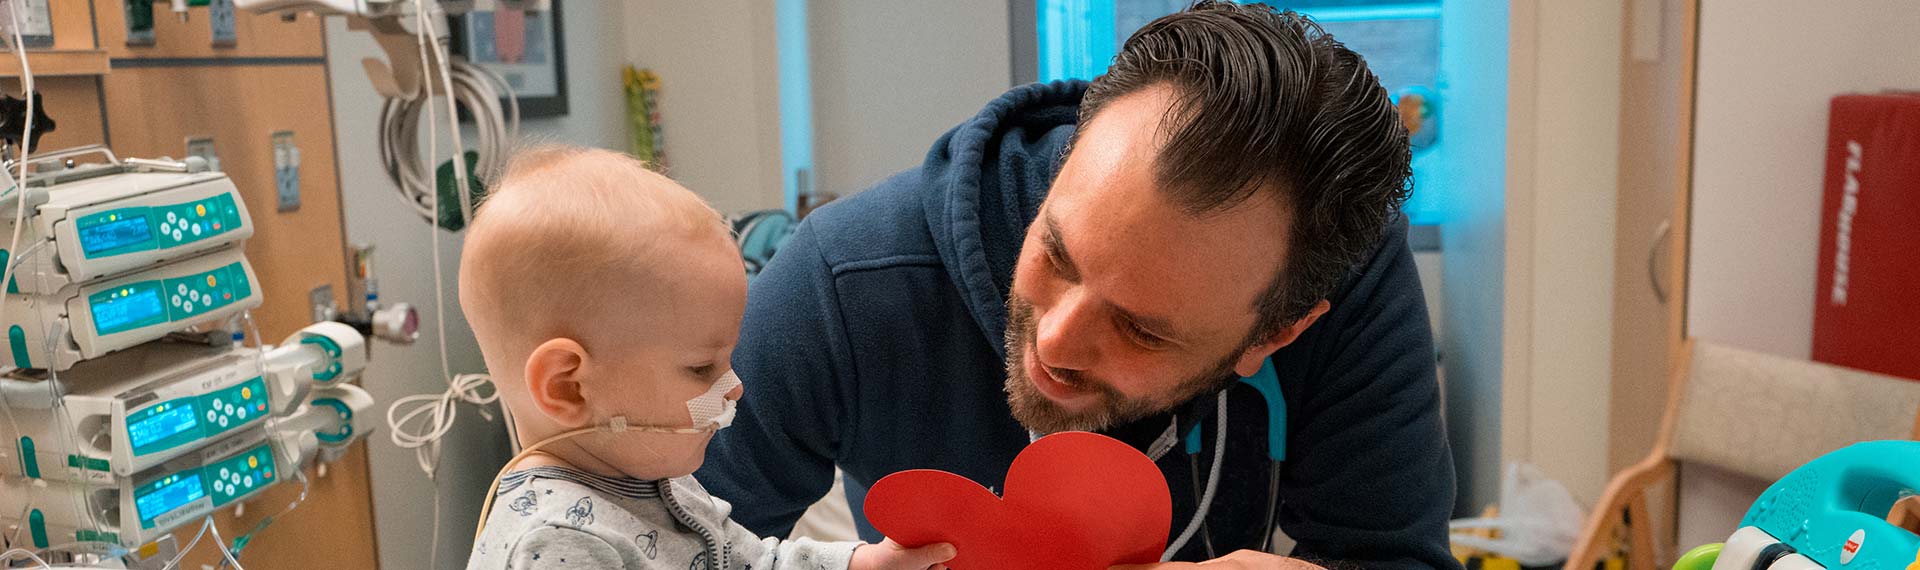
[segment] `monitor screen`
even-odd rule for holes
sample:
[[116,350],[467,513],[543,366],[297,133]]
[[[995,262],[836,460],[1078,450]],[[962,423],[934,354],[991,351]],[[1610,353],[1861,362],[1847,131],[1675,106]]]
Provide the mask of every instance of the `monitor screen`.
[[122,296],[95,303],[91,309],[98,334],[104,335],[130,328],[155,317],[164,316],[166,309],[161,290],[157,288],[141,288]]
[[82,228],[77,230],[84,254],[91,254],[107,250],[115,249],[149,240],[152,236],[152,230],[145,216],[131,216],[126,218]]
[[130,443],[135,450],[139,450],[159,441],[197,428],[196,408],[190,401],[176,404],[170,409],[131,423],[127,427]]
[[205,490],[198,473],[180,475],[162,482],[151,485],[153,489],[139,495],[135,499],[137,509],[142,521],[150,521],[159,516],[193,502],[205,496]]

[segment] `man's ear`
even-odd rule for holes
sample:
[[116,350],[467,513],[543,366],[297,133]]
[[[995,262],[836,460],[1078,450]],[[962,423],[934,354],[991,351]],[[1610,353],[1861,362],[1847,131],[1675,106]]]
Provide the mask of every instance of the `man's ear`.
[[532,351],[526,362],[525,377],[529,394],[535,406],[557,424],[568,429],[583,427],[592,422],[592,412],[587,406],[581,388],[581,373],[587,357],[584,347],[572,339],[556,338],[543,343]]
[[1330,302],[1321,299],[1305,316],[1294,323],[1282,328],[1266,340],[1249,347],[1234,364],[1234,371],[1241,377],[1249,377],[1257,373],[1267,359],[1274,353],[1293,342],[1319,318],[1330,309]]

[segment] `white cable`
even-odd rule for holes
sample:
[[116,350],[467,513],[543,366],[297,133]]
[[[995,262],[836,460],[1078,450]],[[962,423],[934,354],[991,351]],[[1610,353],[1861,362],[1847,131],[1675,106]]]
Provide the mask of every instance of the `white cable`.
[[[474,208],[465,144],[458,120],[458,109],[462,104],[470,110],[478,137],[474,170],[492,175],[503,169],[506,142],[517,135],[519,108],[504,80],[478,66],[450,61],[433,23],[434,16],[425,0],[414,0],[416,39],[421,64],[423,85],[412,97],[390,99],[382,111],[380,146],[382,161],[403,197],[428,223],[434,284],[436,340],[442,379],[448,387],[440,394],[420,394],[396,399],[387,410],[390,440],[397,446],[414,450],[417,464],[433,484],[435,505],[428,568],[437,566],[440,514],[437,472],[442,439],[454,426],[460,401],[478,405],[480,414],[491,420],[487,407],[499,400],[498,392],[481,390],[492,381],[485,374],[453,375],[447,343],[445,279],[441,257],[437,165],[439,158],[437,118],[430,84],[437,79],[446,98],[446,116],[453,147],[451,167],[463,224],[472,222]],[[417,155],[422,110],[425,114],[428,147],[424,158]],[[507,114],[501,111],[502,98],[508,102]]]
[[1227,421],[1227,390],[1222,390],[1219,394],[1217,402],[1215,453],[1201,501],[1196,507],[1196,513],[1184,530],[1162,555],[1161,562],[1170,561],[1173,556],[1189,542],[1204,521],[1214,499],[1221,473],[1226,441]]
[[[12,39],[11,50],[18,56],[22,69],[22,84],[25,101],[25,110],[19,147],[20,152],[15,162],[16,170],[14,181],[16,195],[16,208],[13,231],[6,252],[18,252],[18,244],[24,226],[27,197],[26,171],[30,153],[32,130],[36,103],[35,82],[20,29],[22,25],[18,12],[25,0],[12,0],[7,7],[11,25]],[[9,263],[6,268],[0,270],[0,285],[12,278],[14,264]],[[0,314],[4,314],[5,296],[0,296]]]
[[[419,94],[427,111],[429,172],[429,201],[432,213],[427,218],[435,285],[437,340],[442,380],[450,384],[445,394],[453,394],[459,381],[451,376],[446,337],[443,269],[441,265],[439,235],[439,194],[437,190],[437,169],[431,168],[431,160],[437,156],[437,131],[434,127],[434,112],[431,106],[432,89],[426,83],[432,76],[432,61],[427,58],[426,43],[431,32],[430,17],[423,0],[415,0],[416,16],[416,37],[420,52],[423,83]],[[457,414],[450,403],[433,407],[434,426],[429,430],[433,435],[425,446],[415,446],[416,458],[427,475],[436,500],[439,494],[436,470],[440,447],[439,440],[451,426],[450,417]],[[438,506],[436,502],[430,541],[428,570],[437,570],[438,541],[441,533],[438,527]],[[397,400],[388,410],[389,426],[396,444],[400,444],[399,434],[404,428],[393,420],[393,413],[402,402]],[[456,172],[463,169],[457,158],[453,165]],[[458,131],[457,116],[448,119]],[[466,188],[458,188],[457,192],[465,192]],[[456,94],[446,93],[451,98]]]
[[[17,526],[14,532],[7,540],[7,544],[15,544],[19,543],[21,533],[26,531],[28,526],[25,522],[29,520],[30,514],[34,506],[34,500],[40,493],[31,493],[24,505],[16,520],[24,523]],[[36,484],[44,491],[45,485],[43,481],[35,480]]]
[[[17,206],[14,218],[13,232],[6,251],[10,253],[16,252],[23,226],[27,199],[26,168],[30,145],[35,102],[34,89],[35,83],[20,30],[22,25],[17,10],[25,0],[11,0],[7,7],[12,35],[10,49],[18,56],[22,70],[22,82],[26,106],[20,142],[20,155],[16,158],[17,171],[12,178]],[[20,432],[18,424],[4,395],[0,393],[0,408],[5,410],[10,426],[16,435]],[[0,269],[0,288],[12,278],[14,263],[10,262]],[[9,296],[0,294],[0,315],[4,315],[4,307]]]
[[[454,427],[460,401],[484,407],[499,399],[498,391],[483,394],[480,388],[491,384],[491,379],[483,374],[458,375],[446,391],[436,394],[419,394],[403,397],[395,401],[387,410],[387,420],[390,426],[390,439],[396,446],[416,450],[416,457],[422,470],[430,476],[437,472],[437,456],[426,452]],[[404,408],[412,408],[404,413],[399,412]]]
[[[457,107],[469,109],[477,140],[473,150],[478,157],[472,171],[488,176],[502,171],[510,142],[518,136],[519,106],[510,86],[496,74],[482,67],[463,61],[451,61],[439,41],[430,17],[422,20],[421,13],[431,14],[416,1],[416,23],[424,81],[437,81],[447,97],[446,105],[455,146],[454,172],[463,219],[470,220],[473,208],[469,170],[466,166],[464,136],[458,126]],[[404,201],[432,226],[438,224],[438,211],[434,207],[438,192],[438,151],[430,148],[424,161],[419,154],[420,113],[434,105],[432,89],[427,87],[423,92],[387,100],[381,112],[379,146],[383,165]],[[430,114],[428,124],[429,136],[435,132]],[[434,40],[430,52],[426,44],[429,34]]]
[[53,566],[33,552],[24,548],[15,548],[0,554],[0,563],[6,562],[20,558],[25,558],[31,560],[40,565],[40,568],[46,570],[54,570]]

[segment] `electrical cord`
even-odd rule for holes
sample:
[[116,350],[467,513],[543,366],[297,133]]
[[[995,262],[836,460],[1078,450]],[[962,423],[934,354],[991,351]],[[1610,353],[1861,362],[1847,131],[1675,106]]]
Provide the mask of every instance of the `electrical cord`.
[[[386,411],[391,441],[401,448],[414,449],[419,466],[433,484],[434,507],[428,567],[437,567],[441,517],[437,474],[441,439],[452,429],[460,401],[475,404],[483,418],[493,419],[486,406],[499,401],[499,393],[481,390],[492,381],[484,374],[453,375],[447,345],[445,280],[440,248],[440,198],[434,164],[439,159],[437,116],[433,103],[433,89],[424,85],[414,98],[390,98],[382,112],[380,145],[383,162],[407,202],[428,222],[434,281],[436,335],[441,377],[448,389],[438,394],[420,394],[395,400]],[[474,208],[463,139],[458,120],[458,107],[465,104],[472,115],[479,138],[473,170],[491,176],[503,169],[506,143],[518,134],[519,108],[504,80],[480,67],[450,60],[433,23],[434,15],[424,0],[414,0],[416,37],[424,82],[438,79],[446,100],[447,123],[454,147],[452,168],[462,225],[471,222]],[[427,153],[424,159],[416,154],[423,109],[427,133]],[[501,100],[507,101],[507,114],[501,111]]]
[[[491,379],[482,373],[458,375],[446,391],[436,394],[417,394],[398,399],[387,409],[387,420],[390,427],[390,440],[398,447],[416,450],[416,458],[421,469],[431,477],[437,473],[437,446],[441,438],[453,428],[458,410],[458,402],[464,402],[480,406],[480,413],[486,414],[486,406],[495,402],[500,397],[497,391],[482,393],[480,387],[491,385]],[[405,414],[399,411],[411,407]]]
[[[442,380],[450,384],[447,392],[451,393],[458,382],[452,377],[446,341],[444,281],[440,250],[440,235],[438,219],[440,197],[436,177],[434,189],[428,199],[431,205],[428,224],[435,288],[437,341]],[[428,569],[437,568],[438,545],[441,533],[439,489],[436,470],[440,447],[438,439],[447,429],[436,426],[432,431],[437,432],[430,445],[415,448],[416,456],[427,476],[434,496]],[[423,0],[415,0],[416,16],[416,37],[422,68],[423,82],[432,76],[432,61],[427,54],[428,36],[432,34],[431,18]],[[421,97],[427,109],[428,135],[428,157],[438,157],[437,131],[434,127],[434,112],[430,104],[432,88],[422,85]],[[398,433],[402,428],[392,422],[392,413],[401,402],[396,401],[388,410],[390,431]],[[454,162],[456,175],[464,170],[458,156]],[[458,131],[457,116],[449,119],[457,136]],[[437,423],[444,416],[437,410],[432,416]],[[451,72],[445,61],[439,61],[446,68],[443,73]],[[466,187],[457,187],[460,194],[466,193]],[[452,422],[447,420],[444,425],[450,426]],[[456,94],[446,93],[451,98]]]
[[[466,149],[457,121],[457,108],[464,105],[473,121],[477,137],[475,171],[489,176],[502,170],[511,140],[517,138],[521,110],[507,82],[488,69],[462,61],[451,61],[437,39],[431,42],[432,52],[427,51],[428,37],[438,37],[424,3],[416,2],[416,18],[425,82],[437,78],[447,98],[446,107],[455,147],[454,173],[462,220],[471,220],[474,207],[464,153]],[[433,90],[423,84],[421,93],[386,100],[379,121],[379,147],[382,163],[404,201],[431,225],[438,225],[437,149],[429,148],[426,158],[418,155],[422,110],[429,111],[427,124],[430,144],[434,135]]]

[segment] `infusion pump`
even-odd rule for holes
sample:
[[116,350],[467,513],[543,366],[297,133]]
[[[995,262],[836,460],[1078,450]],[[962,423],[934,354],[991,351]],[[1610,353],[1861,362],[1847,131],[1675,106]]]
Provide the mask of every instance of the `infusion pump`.
[[[64,370],[79,362],[161,338],[171,332],[227,320],[260,304],[259,286],[241,246],[255,231],[242,198],[225,174],[207,171],[204,161],[120,160],[102,147],[86,147],[43,155],[35,161],[61,161],[98,152],[108,161],[33,173],[22,190],[0,194],[0,233],[22,232],[13,252],[0,249],[0,261],[16,264],[0,319],[0,330],[5,336],[0,362],[20,368]],[[23,226],[17,229],[9,212],[20,207],[27,213]]]
[[[40,188],[30,182],[27,200],[32,212],[22,230],[19,262],[10,291],[28,294],[53,294],[73,284],[117,275],[243,242],[255,232],[245,205],[231,180],[220,172],[184,172],[144,171],[139,166],[79,169],[60,177],[49,177]],[[10,210],[0,217],[0,231],[12,233],[13,217]],[[13,252],[3,252],[0,261],[14,256]],[[180,162],[182,169],[194,168]]]
[[[358,377],[365,366],[363,337],[346,325],[322,322],[305,328],[271,351],[245,347],[215,347],[179,342],[155,342],[80,364],[53,379],[43,371],[16,370],[0,378],[15,387],[6,394],[18,433],[0,423],[0,431],[19,444],[18,460],[0,462],[0,475],[66,480],[107,481],[156,466],[228,436],[290,414],[307,403],[313,389],[337,386]],[[54,406],[50,383],[59,383],[61,406]]]
[[5,327],[10,362],[14,367],[65,370],[79,362],[162,338],[169,333],[192,327],[223,322],[261,304],[258,281],[239,247],[231,247],[186,260],[155,266],[118,277],[80,285],[70,285],[54,293],[35,295],[9,295],[0,324]]
[[106,542],[132,548],[152,541],[219,508],[245,500],[314,464],[337,461],[352,443],[371,433],[372,396],[353,383],[364,367],[364,338],[349,326],[328,322],[308,326],[271,349],[197,346],[163,340],[84,363],[63,374],[27,378],[19,369],[0,380],[19,428],[6,439],[22,443],[0,466],[0,530],[22,529],[35,545]]

